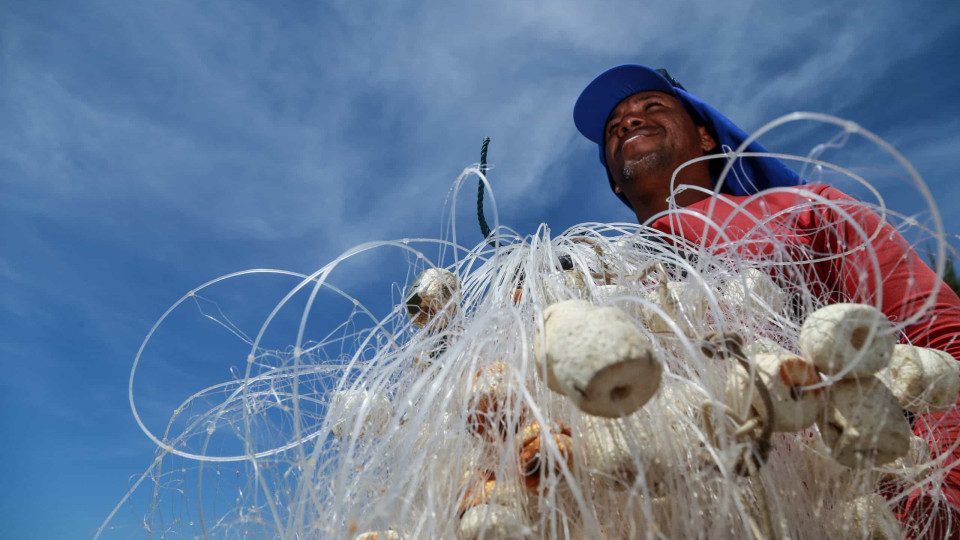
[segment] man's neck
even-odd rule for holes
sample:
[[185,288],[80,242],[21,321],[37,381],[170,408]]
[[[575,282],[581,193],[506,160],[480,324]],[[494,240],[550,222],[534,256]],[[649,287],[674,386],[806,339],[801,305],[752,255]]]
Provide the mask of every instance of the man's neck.
[[[671,197],[670,182],[669,176],[666,180],[660,179],[650,184],[664,187],[653,192],[626,194],[629,200],[639,223],[644,223],[652,217],[671,208],[667,199]],[[712,196],[700,189],[685,189],[673,195],[673,203],[678,207],[687,207]],[[687,175],[681,174],[676,180],[676,186],[685,185],[697,186],[711,190],[712,182],[707,172],[707,176],[700,176],[695,180]]]

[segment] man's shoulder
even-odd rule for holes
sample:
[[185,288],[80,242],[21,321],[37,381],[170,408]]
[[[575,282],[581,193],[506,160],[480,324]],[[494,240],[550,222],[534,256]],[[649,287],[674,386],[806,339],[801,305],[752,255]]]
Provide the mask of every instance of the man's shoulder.
[[723,194],[719,194],[714,197],[719,201],[723,201],[736,205],[748,205],[754,203],[760,204],[778,202],[794,204],[799,200],[808,200],[813,203],[818,199],[849,199],[850,197],[838,189],[828,184],[810,184],[772,188],[749,195],[738,196]]
[[753,219],[759,216],[770,216],[776,214],[789,214],[795,219],[819,209],[834,206],[828,202],[853,200],[849,196],[832,186],[825,184],[803,184],[805,185],[772,188],[750,195],[738,195],[718,194],[700,201],[686,209],[694,213],[710,216],[714,220],[740,216]]

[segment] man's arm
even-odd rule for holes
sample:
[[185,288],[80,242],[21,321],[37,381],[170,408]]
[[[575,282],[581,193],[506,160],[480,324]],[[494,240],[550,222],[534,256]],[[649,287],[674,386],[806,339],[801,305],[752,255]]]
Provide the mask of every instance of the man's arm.
[[[702,245],[716,253],[732,246],[740,257],[762,259],[791,257],[794,265],[785,267],[784,280],[801,280],[810,292],[829,302],[862,302],[876,305],[895,323],[901,324],[905,339],[914,345],[936,348],[960,359],[960,300],[915,253],[903,237],[860,202],[829,186],[808,184],[798,191],[779,191],[752,198],[719,196],[711,211],[709,201],[692,205],[683,213],[658,219],[650,226],[669,235],[680,236],[695,245]],[[945,456],[939,470],[943,496],[918,489],[908,494],[885,493],[897,499],[901,520],[910,523],[918,538],[960,538],[960,470],[952,467],[959,462],[960,416],[956,408],[946,413],[919,415],[914,419],[914,432],[929,442],[935,456]],[[924,306],[936,289],[935,301]]]
[[[832,234],[823,235],[824,244],[820,246],[834,252],[849,251],[848,255],[826,263],[826,274],[835,281],[842,296],[854,301],[877,304],[894,323],[913,320],[903,328],[905,340],[914,345],[942,350],[960,360],[960,299],[921,259],[901,235],[889,225],[882,223],[877,214],[859,204],[843,205],[843,201],[853,201],[847,196],[831,187],[820,194],[840,204],[838,208],[824,207],[822,229]],[[908,494],[886,493],[898,500],[901,520],[910,526],[918,538],[960,538],[960,468],[955,468],[960,462],[960,412],[955,408],[945,413],[917,415],[913,420],[914,432],[929,443],[935,456],[945,456],[941,468],[932,474],[939,480],[943,498],[934,490],[919,488]],[[863,232],[870,236],[879,231],[870,244],[877,259],[873,261],[869,251],[856,248],[866,245]],[[925,306],[930,298],[936,298],[931,305]]]

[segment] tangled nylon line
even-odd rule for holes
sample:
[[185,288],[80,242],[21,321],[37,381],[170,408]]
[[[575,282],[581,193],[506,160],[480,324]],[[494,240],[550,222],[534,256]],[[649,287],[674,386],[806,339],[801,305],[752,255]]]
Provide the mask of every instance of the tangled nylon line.
[[[918,312],[891,322],[876,311],[878,296],[839,298],[803,267],[845,258],[855,275],[880,276],[870,244],[827,252],[799,251],[768,231],[773,223],[790,218],[791,211],[759,218],[753,232],[718,248],[690,245],[678,237],[635,224],[583,223],[554,236],[546,226],[525,237],[499,225],[494,204],[494,228],[472,249],[446,239],[407,239],[358,245],[310,275],[273,270],[251,270],[217,278],[187,293],[150,329],[130,372],[130,400],[136,421],[157,447],[156,458],[96,532],[96,537],[201,538],[493,539],[520,538],[897,538],[930,528],[930,520],[902,528],[891,512],[910,493],[921,489],[937,501],[949,464],[931,455],[928,441],[913,435],[900,409],[897,377],[889,373],[895,354],[886,352],[906,326],[928,316],[934,299],[924,299]],[[909,164],[904,165],[930,209],[925,222],[887,208],[879,197],[871,204],[813,199],[836,217],[810,234],[828,234],[852,224],[866,242],[878,233],[860,226],[857,211],[868,207],[897,230],[935,243],[942,261],[947,246],[932,197]],[[842,360],[819,360],[815,336],[831,332],[860,345]],[[375,277],[371,270],[384,267],[384,257],[397,269],[369,299],[338,282]],[[949,375],[936,377],[913,399],[931,408]],[[451,197],[475,174],[488,191],[485,161],[456,180]],[[810,118],[850,128],[850,124],[830,117],[793,115],[771,125]],[[900,159],[889,146],[857,127],[857,132]],[[762,257],[748,257],[749,245],[763,242]],[[703,227],[723,233],[725,225],[704,218]],[[918,414],[916,420],[935,433],[936,421]],[[840,321],[871,320],[857,328]],[[855,180],[868,180],[834,167]]]

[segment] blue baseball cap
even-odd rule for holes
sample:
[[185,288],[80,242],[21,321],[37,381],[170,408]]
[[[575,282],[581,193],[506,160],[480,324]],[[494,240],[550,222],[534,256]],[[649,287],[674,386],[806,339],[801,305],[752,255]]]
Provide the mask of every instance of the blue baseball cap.
[[[639,64],[624,64],[607,70],[596,77],[581,93],[574,107],[573,116],[576,127],[585,137],[598,145],[600,160],[606,170],[604,147],[604,130],[610,114],[623,99],[639,92],[648,91],[660,91],[676,97],[691,116],[696,124],[705,126],[718,143],[718,151],[734,151],[749,136],[730,120],[715,109],[687,91],[664,70],[656,70]],[[778,159],[770,157],[739,157],[724,182],[725,192],[735,195],[748,195],[773,187],[801,185],[807,183]],[[725,161],[717,159],[710,162],[711,175],[715,186]],[[769,152],[755,140],[743,151],[765,153]],[[617,195],[629,207],[631,207],[623,193]],[[612,189],[615,185],[608,171],[607,175]]]
[[659,91],[675,96],[674,87],[665,76],[653,69],[641,65],[627,64],[611,68],[598,76],[582,91],[574,107],[574,121],[577,128],[586,138],[603,147],[605,140],[604,134],[606,123],[613,109],[625,98],[642,91]]

